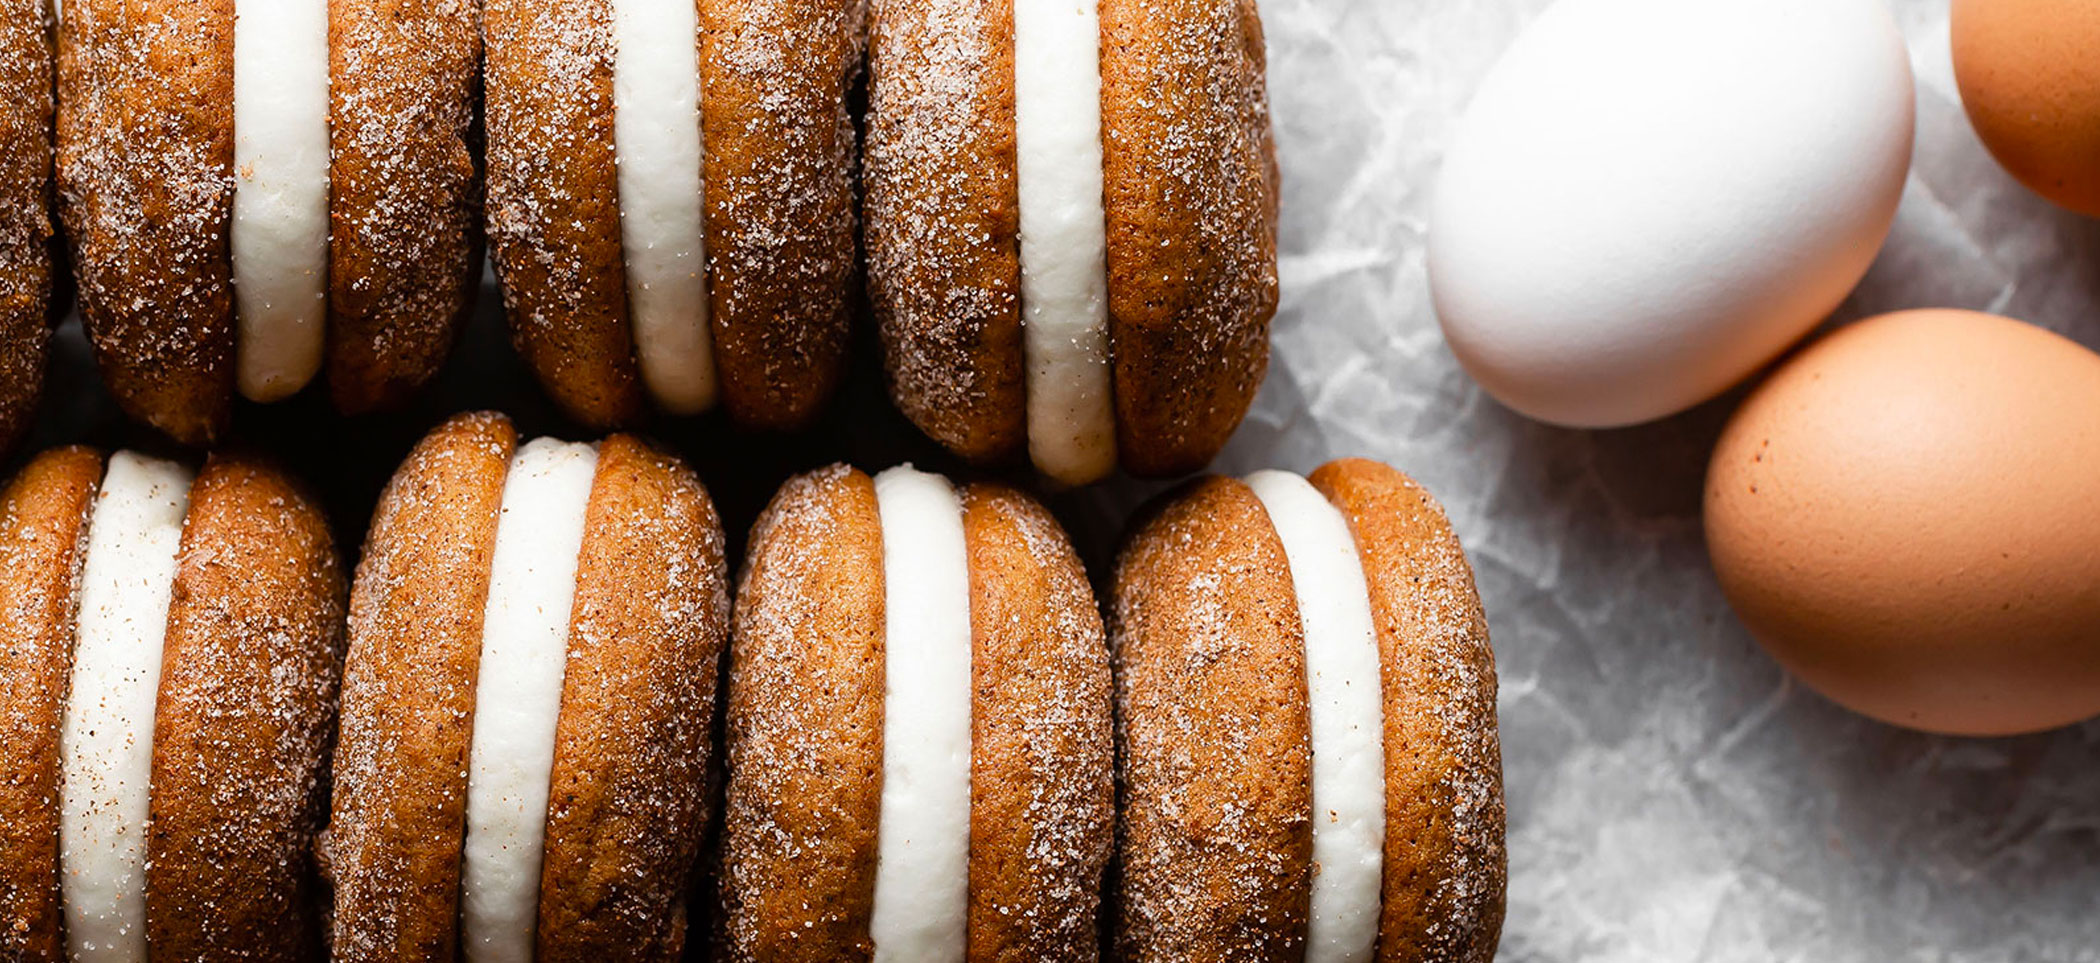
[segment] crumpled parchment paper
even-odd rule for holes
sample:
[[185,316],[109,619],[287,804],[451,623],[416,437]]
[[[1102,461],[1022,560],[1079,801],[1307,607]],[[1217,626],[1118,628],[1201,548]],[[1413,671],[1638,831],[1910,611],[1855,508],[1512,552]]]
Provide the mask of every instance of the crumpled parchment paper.
[[[1703,548],[1699,511],[1706,457],[1740,392],[1660,424],[1603,434],[1542,427],[1501,408],[1468,380],[1439,338],[1424,274],[1424,231],[1442,148],[1478,81],[1546,0],[1263,0],[1285,190],[1282,235],[1284,293],[1273,370],[1255,411],[1220,467],[1234,472],[1272,464],[1305,470],[1344,453],[1380,457],[1413,473],[1442,498],[1470,552],[1489,613],[1501,674],[1500,705],[1510,819],[1510,910],[1500,958],[1513,961],[1805,961],[2100,961],[2100,723],[2030,738],[1988,741],[1927,737],[1856,718],[1788,679],[1748,637],[1721,598]],[[1915,306],[1985,309],[2037,322],[2100,350],[2100,224],[2059,210],[2020,188],[1986,153],[1962,113],[1948,54],[1947,0],[1896,0],[1919,85],[1915,164],[1890,242],[1838,321]]]
[[[1925,737],[1856,718],[1790,681],[1745,634],[1718,593],[1701,540],[1699,506],[1708,451],[1741,392],[1659,424],[1608,433],[1574,432],[1531,423],[1493,403],[1457,368],[1434,323],[1424,270],[1425,221],[1443,144],[1476,83],[1546,0],[1262,0],[1285,194],[1281,237],[1283,297],[1269,382],[1216,470],[1310,469],[1333,457],[1362,454],[1402,466],[1439,494],[1469,550],[1488,609],[1502,678],[1500,704],[1510,820],[1510,909],[1500,958],[1519,963],[1952,963],[2089,963],[2100,960],[2100,723],[2022,739],[1986,741]],[[2018,187],[1980,147],[1958,105],[1947,49],[1946,0],[1897,0],[1920,87],[1916,163],[1891,241],[1839,320],[1913,306],[1987,308],[2040,323],[2100,349],[2100,224],[2059,211]],[[505,345],[493,282],[441,382],[406,413],[344,422],[330,417],[322,393],[237,414],[235,443],[269,452],[316,485],[351,561],[380,488],[413,443],[447,412],[501,407],[528,432],[589,436],[556,415]],[[646,427],[694,463],[711,488],[730,536],[732,574],[751,521],[787,474],[842,459],[875,469],[906,458],[940,470],[960,467],[903,423],[883,398],[874,347],[863,329],[849,382],[835,407],[813,431],[788,438],[739,433],[715,417]],[[97,383],[76,323],[62,330],[45,411],[28,450],[70,442],[168,447],[121,417]],[[1125,480],[1051,499],[1100,580],[1128,512],[1162,486]]]

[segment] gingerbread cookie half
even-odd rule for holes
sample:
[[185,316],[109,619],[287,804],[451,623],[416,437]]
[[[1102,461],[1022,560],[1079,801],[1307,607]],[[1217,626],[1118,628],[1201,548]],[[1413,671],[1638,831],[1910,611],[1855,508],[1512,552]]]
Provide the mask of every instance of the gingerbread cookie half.
[[711,501],[696,476],[679,461],[627,436],[587,445],[542,439],[521,445],[501,415],[454,417],[414,450],[382,495],[355,581],[326,866],[334,885],[333,956],[342,961],[678,959],[687,939],[686,896],[706,819],[705,791],[717,673],[728,617],[722,535]]
[[35,458],[0,495],[0,725],[0,933],[0,959],[35,961],[138,961],[162,959],[307,960],[322,953],[321,904],[311,845],[326,813],[321,775],[335,707],[342,652],[343,579],[322,513],[300,489],[265,464],[243,457],[212,455],[201,471],[135,454],[59,449]]
[[901,466],[874,477],[836,465],[787,482],[756,525],[740,582],[730,666],[728,751],[730,770],[721,873],[720,947],[726,960],[1098,961],[1096,924],[1113,811],[1109,667],[1100,618],[1080,562],[1053,517],[1026,494],[995,485],[952,486],[946,479]]
[[74,0],[63,4],[58,33],[58,172],[61,207],[72,243],[84,320],[105,379],[126,411],[186,443],[209,443],[224,430],[235,392],[260,403],[281,400],[303,389],[325,366],[337,407],[350,413],[399,402],[438,370],[479,281],[479,178],[472,154],[480,51],[478,5],[467,0]]
[[0,455],[11,449],[26,432],[43,386],[53,315],[53,84],[54,60],[49,12],[40,0],[12,0],[0,4]]
[[1243,418],[1267,368],[1269,323],[1277,304],[1276,230],[1277,176],[1265,86],[1262,30],[1253,0],[875,0],[872,4],[866,200],[869,289],[883,340],[892,395],[906,415],[934,439],[972,460],[1004,460],[1025,451],[1044,474],[1066,485],[1096,481],[1120,464],[1135,475],[1166,476],[1196,470],[1211,460]]
[[1506,861],[1495,674],[1484,618],[1465,556],[1435,500],[1401,472],[1371,461],[1332,462],[1307,478],[1281,472],[1198,480],[1154,503],[1128,538],[1115,568],[1112,622],[1122,794],[1118,833],[1122,884],[1114,924],[1120,958],[1134,960],[1486,963],[1494,957],[1504,912]]
[[671,414],[696,414],[720,402],[740,423],[790,429],[808,422],[832,393],[842,370],[856,269],[854,189],[855,134],[846,99],[859,71],[863,26],[858,0],[487,0],[490,239],[515,346],[556,402],[573,418],[599,429],[632,422],[651,405]]

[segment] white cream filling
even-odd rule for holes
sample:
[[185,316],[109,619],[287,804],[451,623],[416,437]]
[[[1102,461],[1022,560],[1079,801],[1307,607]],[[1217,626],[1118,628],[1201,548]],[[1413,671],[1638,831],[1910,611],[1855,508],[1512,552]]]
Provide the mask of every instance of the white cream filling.
[[491,564],[470,747],[461,904],[463,950],[468,961],[526,962],[533,959],[547,808],[577,571],[597,457],[595,446],[542,439],[526,444],[513,456],[504,487]]
[[323,357],[329,242],[329,64],[327,0],[235,0],[233,60],[234,190],[230,241],[237,320],[236,380],[243,395],[258,402],[278,401],[301,390],[317,373]]
[[870,934],[877,963],[951,963],[965,959],[970,811],[972,654],[967,553],[959,498],[945,478],[900,465],[875,477],[884,551],[885,617],[885,678],[883,775],[878,832],[878,857]]
[[1015,96],[1021,275],[1030,452],[1036,467],[1058,482],[1075,485],[1095,481],[1113,471],[1116,455],[1108,319],[1103,151],[1100,112],[1099,25],[1096,0],[1014,0]]
[[693,0],[613,0],[611,6],[614,43],[614,128],[622,238],[630,314],[643,383],[660,406],[675,414],[696,414],[714,404],[716,385],[706,288],[702,198],[702,147],[697,12]]
[[1245,478],[1263,505],[1285,550],[1304,630],[1311,731],[1314,873],[1306,963],[1339,963],[1371,960],[1379,927],[1385,799],[1380,656],[1361,558],[1345,517],[1304,478],[1287,472],[1263,471]]
[[146,960],[145,873],[155,713],[169,612],[192,474],[182,466],[121,452],[110,459],[90,516],[87,548],[80,579],[73,669],[61,729],[60,868],[67,956],[83,963],[114,963]]

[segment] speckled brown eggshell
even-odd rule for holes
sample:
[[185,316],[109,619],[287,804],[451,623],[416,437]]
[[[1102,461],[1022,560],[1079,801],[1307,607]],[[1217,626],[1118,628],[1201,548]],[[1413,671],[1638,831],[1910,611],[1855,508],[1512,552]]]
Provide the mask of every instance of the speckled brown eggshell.
[[2054,0],[1956,0],[1952,3],[1950,30],[1955,73],[1965,107],[1979,136],[2003,165],[2024,184],[2059,205],[2090,216],[2100,216],[2100,56],[2100,4]]
[[1841,329],[1787,363],[1749,399],[1727,428],[1711,464],[1706,495],[1706,532],[1719,582],[1750,631],[1800,680],[1849,708],[1891,723],[1945,734],[1998,735],[2044,730],[2100,714],[2100,355],[2038,327],[1990,315],[1936,309],[1883,316]]

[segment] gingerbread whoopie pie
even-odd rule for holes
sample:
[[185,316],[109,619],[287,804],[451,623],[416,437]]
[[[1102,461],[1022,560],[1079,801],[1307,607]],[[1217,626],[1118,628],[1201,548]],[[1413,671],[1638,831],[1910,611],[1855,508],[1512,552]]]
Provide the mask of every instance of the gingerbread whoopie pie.
[[740,583],[731,653],[727,740],[730,775],[722,844],[720,948],[725,960],[1097,961],[1102,876],[1111,848],[1113,800],[1109,670],[1101,621],[1079,560],[1052,515],[1025,494],[993,484],[953,487],[946,479],[900,466],[874,477],[836,465],[787,482],[756,524]]
[[341,728],[335,755],[333,813],[323,853],[334,888],[333,958],[340,961],[449,960],[677,960],[686,940],[686,899],[702,833],[717,669],[729,615],[721,531],[708,493],[685,465],[628,436],[587,444],[542,439],[523,444],[501,415],[454,417],[421,442],[382,494],[353,588]]
[[61,209],[73,247],[82,315],[105,379],[125,411],[185,443],[208,443],[224,432],[235,392],[257,402],[276,402],[300,391],[324,368],[337,407],[350,414],[395,403],[436,374],[479,285],[479,177],[474,157],[479,50],[478,5],[472,0],[66,0],[58,25],[58,174]]
[[49,12],[42,0],[8,0],[0,5],[0,454],[12,448],[26,432],[43,384],[53,320],[54,287],[52,194],[53,190],[53,52]]
[[1393,963],[1486,963],[1495,956],[1504,910],[1506,862],[1495,674],[1485,620],[1465,556],[1436,500],[1402,473],[1378,463],[1345,459],[1305,477],[1281,472],[1198,480],[1155,502],[1129,536],[1115,567],[1111,616],[1121,789],[1118,829],[1121,886],[1113,917],[1117,950],[1127,960],[1389,961]]
[[1267,368],[1269,323],[1277,304],[1277,172],[1265,85],[1262,29],[1254,0],[872,0],[866,181],[868,276],[894,400],[925,433],[966,458],[997,462],[1026,452],[1040,471],[1062,484],[1090,483],[1121,465],[1136,475],[1168,476],[1196,470],[1212,459],[1244,416]]
[[139,455],[66,448],[39,455],[0,494],[0,955],[12,961],[305,960],[320,956],[324,907],[311,849],[326,813],[323,778],[341,665],[345,583],[323,515],[301,489],[262,461],[215,454],[199,470]]
[[860,69],[864,23],[859,0],[486,0],[489,207],[488,231],[514,344],[554,400],[574,419],[601,429],[632,422],[651,406],[670,414],[691,415],[721,404],[739,423],[766,428],[796,428],[813,418],[840,378],[857,266],[854,195],[856,137],[846,100]]

